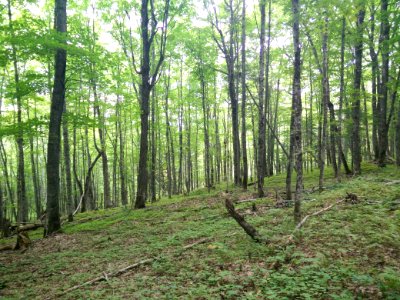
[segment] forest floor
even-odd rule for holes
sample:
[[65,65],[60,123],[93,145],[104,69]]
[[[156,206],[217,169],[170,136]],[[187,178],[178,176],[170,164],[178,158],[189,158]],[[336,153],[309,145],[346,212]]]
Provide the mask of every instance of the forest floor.
[[[235,204],[238,211],[269,240],[268,244],[255,243],[227,213],[223,203],[226,198],[233,200],[252,199],[255,195],[253,187],[247,192],[230,186],[227,194],[225,185],[209,192],[205,190],[194,191],[191,195],[164,199],[141,210],[119,208],[78,214],[74,222],[63,225],[63,233],[42,240],[43,229],[31,232],[32,246],[27,252],[9,251],[0,253],[0,299],[11,299],[228,299],[400,299],[400,170],[390,166],[382,170],[371,164],[363,164],[363,175],[353,178],[343,178],[339,184],[328,173],[325,192],[317,193],[318,171],[305,174],[305,191],[302,209],[305,216],[346,197],[346,193],[355,193],[360,201],[353,203],[343,201],[321,215],[310,217],[294,238],[292,243],[287,243],[294,228],[292,207],[276,208],[276,189],[282,193],[284,189],[284,176],[276,176],[265,180],[270,197]],[[106,275],[149,258],[154,259],[116,277]],[[104,280],[61,294],[70,288],[100,276]],[[12,243],[11,239],[3,239],[0,243]],[[253,211],[253,202],[258,210]]]

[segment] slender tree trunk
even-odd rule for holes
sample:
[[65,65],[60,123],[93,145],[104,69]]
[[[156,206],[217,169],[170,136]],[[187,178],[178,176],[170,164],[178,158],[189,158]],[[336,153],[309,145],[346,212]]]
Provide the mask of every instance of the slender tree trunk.
[[151,158],[150,183],[150,187],[151,201],[154,202],[156,201],[156,163],[157,151],[155,133],[156,135],[155,129],[156,131],[155,118],[156,96],[156,91],[157,90],[153,89],[151,99],[152,100],[151,105]]
[[96,147],[98,153],[102,153],[102,160],[103,182],[103,190],[104,204],[104,208],[110,208],[113,206],[111,198],[110,179],[108,157],[106,150],[106,143],[105,134],[106,136],[105,127],[104,116],[100,109],[98,101],[97,89],[97,85],[94,79],[92,83],[93,87],[93,95],[95,100],[95,104],[94,109],[98,119],[99,123],[98,131],[100,142],[100,148]]
[[362,82],[363,102],[363,112],[364,110],[363,118],[365,130],[366,142],[367,155],[366,155],[369,160],[371,159],[371,150],[369,132],[368,112],[367,105],[367,96],[365,87],[364,82]]
[[[271,17],[272,13],[271,0],[268,0],[268,19],[267,42],[266,54],[265,73],[265,81],[264,106],[265,122],[264,126],[268,126],[271,130],[270,123],[270,100],[271,96],[270,85],[269,75],[270,67],[270,54],[271,32]],[[272,131],[265,128],[265,134],[266,132],[264,151],[265,151],[264,164],[265,164],[264,169],[264,177],[270,173],[268,173],[269,167],[269,156],[267,156],[267,141],[269,136],[270,138]],[[268,151],[270,147],[268,143]]]
[[[50,115],[49,132],[47,158],[47,164],[46,168],[47,172],[47,234],[51,234],[61,229],[59,209],[59,196],[60,180],[59,176],[60,154],[60,144],[61,136],[60,132],[61,126],[61,121],[64,107],[65,95],[65,80],[66,62],[67,54],[66,50],[62,48],[58,48],[56,51],[55,63],[54,86],[52,96]],[[55,26],[58,33],[65,34],[67,29],[66,0],[55,0]]]
[[190,109],[191,111],[190,103],[188,103],[187,116],[186,124],[187,130],[187,148],[186,169],[187,167],[186,176],[186,192],[189,193],[191,192],[192,182],[192,167],[191,138],[191,120]]
[[[154,37],[157,31],[157,22],[150,22],[149,17],[149,0],[141,0],[141,48],[140,81],[139,90],[140,106],[141,110],[140,114],[141,124],[139,158],[139,167],[137,181],[137,192],[135,204],[135,208],[144,208],[147,199],[148,179],[147,161],[148,153],[148,149],[149,109],[150,92],[154,86],[162,63],[163,63],[165,50],[167,25],[168,25],[169,0],[166,0],[164,10],[164,15],[161,38],[160,39],[160,56],[158,61],[155,65],[154,73],[150,73],[151,69],[150,54],[151,46],[154,41]],[[151,14],[154,15],[154,6],[150,4],[151,8]]]
[[[327,17],[325,17],[322,47],[323,56],[322,71],[322,103],[321,107],[322,111],[322,133],[321,137],[320,158],[319,190],[321,192],[323,191],[325,166],[327,143],[327,115],[328,103],[330,100],[329,82],[328,73],[328,44],[327,46],[328,38],[328,22]],[[323,13],[326,14],[326,12]]]
[[166,155],[167,167],[167,178],[168,182],[167,184],[168,198],[171,198],[172,192],[172,176],[171,147],[172,143],[170,141],[171,137],[170,134],[169,113],[169,109],[168,100],[169,94],[170,76],[168,75],[165,89],[166,93],[165,98],[165,110],[166,132],[166,142],[167,150],[165,154]]
[[296,224],[301,221],[301,194],[303,186],[303,176],[302,153],[301,117],[302,113],[301,92],[301,52],[299,22],[300,15],[299,8],[299,0],[292,0],[292,9],[294,18],[293,27],[294,55],[294,63],[293,86],[292,107],[293,129],[291,141],[293,142],[293,148],[296,170],[297,174],[296,181],[295,199],[294,208],[294,220]]
[[18,216],[17,214],[15,202],[13,189],[12,186],[8,169],[8,163],[7,154],[2,140],[0,138],[0,157],[2,162],[3,168],[3,174],[5,178],[5,180],[7,191],[7,196],[10,201],[12,209],[12,215],[16,221],[18,220]]
[[178,123],[179,129],[179,160],[178,179],[178,194],[181,194],[183,191],[183,73],[183,62],[181,58],[180,71],[180,79],[179,98],[180,102],[179,109]]
[[376,2],[372,1],[371,6],[370,26],[369,39],[369,50],[371,61],[371,71],[372,79],[371,77],[372,107],[373,120],[372,125],[372,144],[374,152],[374,158],[377,162],[379,154],[378,129],[379,116],[377,100],[377,85],[378,77],[377,72],[379,64],[378,63],[378,55],[375,51],[374,47],[375,25],[375,3]]
[[396,144],[396,164],[399,168],[400,166],[400,101],[398,101],[397,116],[396,131],[395,146]]
[[221,180],[221,163],[222,157],[221,150],[221,146],[219,130],[219,114],[217,110],[217,105],[215,102],[214,106],[214,110],[215,130],[215,140],[216,156],[217,176],[216,180],[218,184]]
[[379,42],[381,46],[380,50],[382,59],[382,80],[381,85],[379,89],[379,147],[378,166],[385,167],[386,153],[388,149],[388,136],[387,111],[388,94],[389,72],[389,34],[390,28],[388,14],[388,0],[381,0],[381,26],[380,37]]
[[[35,208],[36,214],[36,219],[40,218],[42,213],[42,209],[40,201],[40,187],[37,168],[37,161],[35,155],[34,146],[33,135],[30,135],[29,138],[30,154],[32,178],[32,183],[34,191]],[[28,113],[28,119],[29,117],[29,107],[27,111]]]
[[340,173],[340,167],[342,163],[346,174],[348,175],[352,173],[347,163],[347,160],[343,150],[342,133],[343,124],[342,119],[343,101],[345,92],[344,75],[345,45],[346,20],[343,16],[342,21],[341,41],[340,60],[340,80],[339,103],[339,107],[338,120],[339,124],[338,129],[337,139],[339,155],[338,164],[338,170]]
[[[21,97],[19,72],[17,56],[17,50],[13,41],[11,45],[12,49],[12,56],[14,71],[15,89],[17,104],[17,120],[18,132],[16,138],[18,153],[17,181],[17,196],[18,218],[18,222],[28,222],[28,204],[26,196],[25,168],[24,163],[24,143],[22,123],[22,101]],[[15,39],[12,16],[11,5],[11,0],[8,0],[8,7],[9,27],[10,33],[12,38]]]
[[[126,174],[125,149],[125,143],[124,136],[122,128],[122,112],[120,99],[120,95],[117,95],[117,101],[118,123],[118,130],[117,134],[119,139],[119,169],[120,181],[121,187],[120,185],[121,201],[122,205],[125,206],[128,204],[128,194],[126,184],[126,177],[125,179]],[[119,87],[119,82],[118,84],[118,89]]]
[[247,152],[246,129],[246,1],[242,0],[242,26],[241,31],[242,29],[241,36],[241,88],[242,112],[241,110],[242,116],[242,149],[243,171],[243,178],[242,185],[245,190],[247,189],[248,181],[248,169]]
[[210,191],[211,186],[210,167],[210,144],[209,140],[208,121],[208,105],[206,102],[205,80],[203,70],[203,66],[201,66],[202,69],[200,77],[201,87],[202,108],[203,112],[203,121],[204,141],[204,145],[205,155],[204,159],[205,163],[205,184],[208,190],[209,193]]
[[240,149],[239,130],[238,107],[238,102],[237,91],[235,87],[235,83],[234,48],[234,29],[235,19],[233,5],[233,0],[230,0],[230,28],[229,32],[230,36],[229,43],[229,47],[228,51],[229,55],[226,55],[226,61],[228,69],[228,88],[230,101],[231,105],[232,123],[233,147],[233,155],[234,177],[234,182],[236,186],[241,185],[240,166]]
[[0,182],[0,230],[3,231],[4,224],[6,212],[4,208],[5,207],[3,197],[3,185],[1,180]]
[[67,111],[66,104],[64,101],[64,106],[62,124],[63,135],[64,159],[65,170],[66,180],[66,187],[67,207],[68,221],[71,222],[73,221],[73,211],[74,209],[72,191],[71,166],[70,150],[69,139],[69,132],[68,128]]
[[266,0],[262,0],[260,4],[261,21],[260,36],[260,45],[259,66],[259,70],[258,101],[258,114],[259,118],[258,135],[258,151],[257,172],[258,176],[257,183],[258,197],[264,197],[264,189],[263,191],[265,173],[266,159],[266,155],[265,150],[266,144],[265,140],[266,136],[265,116],[264,99],[264,92],[265,84],[264,82],[265,78],[264,74],[265,66],[265,50],[264,46],[265,42],[265,22],[266,14],[265,12]]
[[353,104],[352,117],[353,121],[352,136],[352,144],[353,166],[353,170],[356,175],[361,174],[361,165],[360,132],[360,102],[361,92],[360,94],[362,71],[362,65],[363,43],[363,26],[365,14],[363,6],[358,13],[357,20],[357,38],[355,48],[355,63],[353,95]]

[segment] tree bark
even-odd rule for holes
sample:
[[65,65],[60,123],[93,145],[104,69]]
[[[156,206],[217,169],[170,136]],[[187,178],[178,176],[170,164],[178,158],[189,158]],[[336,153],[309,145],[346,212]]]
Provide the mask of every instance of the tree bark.
[[211,188],[210,163],[210,144],[209,140],[208,121],[208,105],[206,102],[206,90],[205,84],[206,86],[204,75],[204,66],[202,65],[200,66],[201,70],[200,78],[201,90],[201,95],[203,115],[203,123],[204,141],[204,145],[205,155],[204,159],[205,165],[205,184],[208,190],[209,193]]
[[[55,65],[54,84],[51,104],[49,130],[47,160],[47,164],[46,168],[47,174],[47,234],[51,234],[59,230],[61,226],[60,222],[59,203],[59,196],[60,180],[59,176],[60,154],[60,142],[61,136],[60,132],[61,126],[61,122],[65,99],[65,77],[67,53],[65,49],[61,48],[56,49]],[[55,0],[55,27],[57,31],[65,37],[67,29],[66,0]]]
[[396,164],[399,168],[400,166],[400,101],[398,101],[397,115],[396,132]]
[[294,220],[296,224],[301,220],[301,196],[303,185],[303,175],[302,152],[302,143],[301,120],[302,113],[301,90],[301,50],[300,39],[299,20],[300,16],[299,7],[299,0],[292,0],[292,8],[294,20],[293,25],[294,63],[293,85],[292,108],[293,130],[291,133],[291,142],[293,142],[293,151],[297,176],[296,179],[295,200],[294,205]]
[[242,119],[242,135],[241,133],[242,140],[242,149],[243,171],[243,176],[242,185],[243,189],[247,190],[248,178],[248,167],[247,152],[246,129],[246,1],[242,0],[242,7],[241,42],[241,95],[242,105],[241,109]]
[[[11,41],[12,53],[12,57],[14,70],[15,90],[15,97],[17,101],[17,123],[18,131],[16,137],[17,148],[18,152],[17,181],[17,204],[18,222],[28,222],[28,204],[26,196],[25,168],[24,157],[24,143],[22,123],[22,101],[21,97],[19,71],[17,55],[17,49],[15,44]],[[8,8],[9,28],[12,39],[15,39],[15,36],[13,24],[11,6],[11,0],[7,0]]]
[[355,175],[359,175],[361,172],[361,165],[360,132],[360,101],[361,95],[360,90],[361,86],[362,66],[363,42],[363,26],[365,14],[364,7],[362,7],[358,12],[356,28],[357,27],[357,38],[355,46],[355,68],[354,75],[353,98],[353,104],[352,117],[353,121],[352,136],[352,144],[353,166],[353,171]]
[[260,27],[260,47],[259,62],[259,66],[258,103],[258,114],[259,118],[258,127],[258,146],[257,177],[257,187],[258,197],[264,197],[264,189],[263,191],[265,173],[266,161],[266,140],[265,142],[266,134],[265,116],[264,99],[264,92],[265,84],[264,82],[265,78],[264,74],[265,66],[265,50],[264,46],[265,42],[265,23],[266,15],[265,10],[266,4],[266,0],[261,0],[260,5],[261,22]]
[[379,94],[379,147],[378,166],[385,167],[386,153],[388,149],[388,135],[387,112],[388,93],[389,73],[389,38],[390,26],[388,18],[388,0],[381,0],[381,28],[379,42],[381,47],[380,52],[381,52],[382,64],[381,68],[382,72],[382,80],[379,90],[378,88]]
[[149,105],[150,93],[154,86],[161,66],[164,60],[165,47],[167,35],[166,33],[168,22],[169,0],[165,0],[162,31],[160,39],[160,55],[158,60],[155,64],[154,72],[151,75],[150,64],[150,53],[151,47],[154,41],[154,37],[157,32],[157,22],[149,22],[149,2],[151,5],[151,13],[154,18],[155,10],[152,0],[141,0],[141,48],[140,83],[139,87],[141,131],[140,136],[139,163],[137,182],[137,192],[135,204],[136,209],[144,208],[147,198],[148,178],[147,161],[148,151]]
[[379,154],[378,129],[379,115],[378,111],[377,96],[377,82],[379,77],[377,73],[379,65],[378,62],[378,55],[374,49],[375,23],[375,3],[376,2],[372,1],[371,6],[370,26],[369,39],[369,52],[371,60],[371,71],[372,79],[371,77],[372,109],[373,116],[372,129],[372,144],[374,153],[374,157],[377,162]]
[[66,117],[67,111],[66,104],[64,101],[64,108],[62,122],[63,135],[64,159],[65,170],[66,180],[66,189],[67,203],[67,207],[68,221],[71,222],[73,221],[73,201],[72,190],[71,167],[70,149],[69,140],[69,136],[67,116]]

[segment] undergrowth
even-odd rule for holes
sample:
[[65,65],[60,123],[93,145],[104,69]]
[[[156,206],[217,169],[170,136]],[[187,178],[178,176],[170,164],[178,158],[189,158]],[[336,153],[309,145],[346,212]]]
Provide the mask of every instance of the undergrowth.
[[[177,196],[149,204],[146,209],[117,208],[78,214],[73,222],[63,225],[63,233],[46,239],[41,239],[42,231],[38,230],[29,234],[34,241],[33,247],[26,252],[2,252],[0,258],[0,295],[5,299],[31,299],[56,298],[59,292],[103,274],[111,272],[147,258],[156,258],[151,264],[142,266],[123,275],[103,282],[78,289],[63,296],[66,299],[216,299],[400,299],[400,210],[399,204],[400,195],[400,171],[392,166],[380,170],[374,165],[364,164],[362,175],[354,178],[344,178],[338,183],[328,170],[325,190],[321,193],[315,192],[318,181],[318,172],[306,173],[302,207],[303,215],[314,212],[345,197],[347,192],[356,194],[360,202],[354,204],[342,202],[321,215],[309,218],[301,230],[295,234],[294,243],[288,244],[287,240],[293,232],[294,226],[291,207],[275,208],[275,194],[284,191],[284,174],[266,179],[268,197],[235,205],[237,209],[246,215],[246,220],[257,228],[270,241],[267,245],[254,243],[227,214],[224,205],[225,198],[237,199],[253,199],[255,194],[254,189],[245,192],[238,188],[224,184],[219,185],[209,193],[204,189],[196,191],[187,196]],[[184,251],[182,247],[205,237],[210,238],[208,242]],[[258,209],[253,213],[252,206],[254,202]],[[11,242],[8,238],[1,243]]]

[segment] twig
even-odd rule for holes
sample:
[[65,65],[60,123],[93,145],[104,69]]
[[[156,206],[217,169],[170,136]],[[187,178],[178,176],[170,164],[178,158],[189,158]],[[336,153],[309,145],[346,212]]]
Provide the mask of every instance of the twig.
[[[113,272],[107,273],[103,272],[101,276],[96,277],[90,280],[78,285],[76,285],[56,295],[57,298],[66,294],[70,292],[95,283],[103,281],[108,281],[112,277],[116,277],[128,272],[140,266],[148,264],[161,258],[162,256],[160,255],[155,257],[142,260],[138,262]],[[195,242],[186,246],[182,247],[182,250],[187,250],[211,240],[211,238],[202,238]],[[176,255],[180,255],[180,252],[175,254]],[[46,299],[52,299],[51,297]]]
[[294,231],[296,231],[300,229],[302,227],[309,217],[316,216],[321,214],[330,209],[336,205],[344,201],[345,201],[345,199],[341,199],[330,205],[318,211],[308,215],[303,218],[297,225]]

